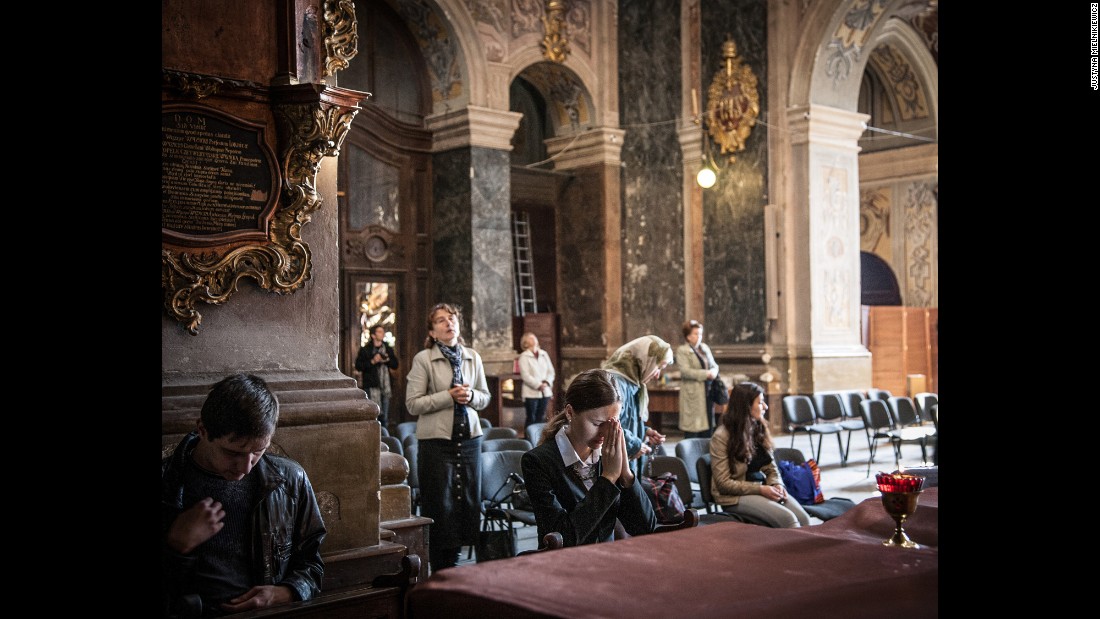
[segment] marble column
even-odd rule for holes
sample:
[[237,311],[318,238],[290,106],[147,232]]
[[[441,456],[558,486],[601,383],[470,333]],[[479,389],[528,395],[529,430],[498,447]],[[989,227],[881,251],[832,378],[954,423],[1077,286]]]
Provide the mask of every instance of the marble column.
[[482,355],[487,374],[510,372],[512,368],[513,263],[511,234],[510,161],[511,139],[522,117],[519,113],[470,106],[463,109],[429,117],[426,122],[433,133],[433,154],[432,273],[430,305],[440,301],[461,305],[464,321],[462,328],[465,341]]
[[568,377],[582,370],[597,367],[611,349],[625,342],[622,299],[622,259],[620,193],[620,157],[625,131],[612,128],[599,128],[573,136],[564,136],[546,140],[548,155],[555,157],[555,170],[567,172],[573,177],[558,210],[558,227],[560,306],[562,342],[562,375]]

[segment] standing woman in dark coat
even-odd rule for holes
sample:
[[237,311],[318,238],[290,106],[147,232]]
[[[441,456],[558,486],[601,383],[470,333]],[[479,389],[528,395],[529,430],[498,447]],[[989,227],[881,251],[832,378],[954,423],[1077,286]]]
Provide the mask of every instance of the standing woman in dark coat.
[[612,541],[617,518],[630,536],[652,533],[658,524],[651,504],[629,466],[623,429],[619,423],[621,397],[607,371],[594,368],[577,375],[565,393],[565,406],[547,423],[538,446],[522,455],[521,464],[528,494],[532,503],[540,541],[549,532],[560,532],[565,546],[571,546]]
[[462,546],[476,544],[480,520],[480,451],[482,431],[477,411],[484,409],[490,400],[482,359],[476,351],[464,346],[460,333],[461,316],[457,307],[442,303],[434,306],[428,314],[428,335],[424,348],[413,357],[407,381],[406,404],[410,414],[417,417],[416,434],[419,446],[418,472],[421,494],[421,514],[435,521],[429,528],[429,561],[433,572],[456,565]]

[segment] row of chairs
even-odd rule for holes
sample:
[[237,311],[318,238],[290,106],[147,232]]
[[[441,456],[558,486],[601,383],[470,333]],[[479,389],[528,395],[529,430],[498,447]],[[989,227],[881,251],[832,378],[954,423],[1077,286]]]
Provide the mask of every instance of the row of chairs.
[[[418,453],[418,441],[415,434],[416,421],[398,423],[395,436],[390,436],[385,427],[382,428],[381,442],[391,451],[405,457],[409,464],[409,473],[407,482],[411,489],[412,513],[418,513],[420,500],[417,465]],[[495,427],[485,418],[480,418],[483,429],[482,453],[492,452],[511,451],[521,454],[531,449],[534,445],[526,439],[520,438],[513,428]],[[486,462],[490,462],[490,467],[499,468],[494,457],[482,458],[482,491],[489,485],[499,486],[499,479],[486,479]],[[505,472],[505,477],[509,473],[521,474],[518,458],[513,458],[512,466]],[[533,524],[533,516],[518,515],[515,519],[528,524]],[[483,500],[487,500],[491,497],[483,496]]]
[[[895,466],[900,462],[902,444],[919,444],[922,451],[922,461],[927,461],[927,446],[938,431],[938,395],[930,392],[917,393],[912,399],[906,396],[893,396],[888,390],[870,389],[866,395],[860,391],[820,392],[812,395],[789,395],[782,398],[782,406],[786,430],[790,433],[792,449],[798,432],[806,434],[810,443],[811,452],[817,461],[821,462],[821,447],[825,434],[836,434],[841,465],[846,467],[852,432],[864,430],[869,450],[868,472],[878,449],[875,440],[888,439],[895,450]],[[842,439],[841,432],[847,432],[847,444]],[[814,434],[818,437],[816,450],[813,441]],[[931,420],[933,427],[925,425]]]
[[886,401],[878,400],[868,400],[861,403],[869,440],[868,476],[877,450],[877,440],[884,439],[889,440],[893,448],[895,457],[895,466],[899,465],[901,457],[901,445],[906,444],[916,444],[920,446],[922,463],[928,462],[927,444],[938,441],[938,403],[928,406],[933,424],[932,428],[923,424],[910,398],[895,396]]
[[677,490],[686,507],[702,511],[699,517],[701,525],[733,521],[751,524],[766,524],[753,518],[724,512],[715,501],[711,489],[710,438],[685,438],[676,444],[675,455],[660,454],[653,456],[649,459],[651,467],[650,474],[654,476],[669,472],[675,475]]
[[[521,463],[522,455],[533,447],[529,440],[517,438],[488,439],[482,442],[481,477],[482,506],[486,515],[502,519],[510,531],[516,522],[530,526],[536,525],[533,511],[528,510],[526,506],[517,504],[516,500],[521,494],[523,480]],[[679,463],[680,467],[670,469],[677,474],[677,488],[682,497],[693,497],[687,470],[683,470],[683,461],[678,458],[669,456],[658,456],[652,459],[654,463],[653,474],[662,473],[666,461]],[[698,526],[703,519],[711,516],[700,516],[694,503],[686,506],[684,521],[676,524],[658,526],[657,533]],[[561,548],[560,534],[551,533],[546,535],[539,550]],[[529,426],[527,436],[534,437],[541,433],[541,427],[532,430]],[[724,513],[724,520],[743,520]],[[518,449],[509,449],[512,444]],[[714,514],[715,518],[722,517]]]
[[[535,527],[534,513],[524,506],[516,504],[516,499],[521,493],[523,483],[521,461],[522,455],[534,447],[531,440],[519,438],[517,432],[510,428],[495,428],[487,424],[483,430],[481,465],[481,496],[482,510],[486,517],[502,519],[510,531],[516,523]],[[415,422],[407,422],[397,427],[398,436],[391,437],[384,433],[382,440],[391,451],[402,454],[409,460],[410,470],[408,482],[413,491],[413,513],[417,511],[419,498],[416,471],[416,458],[418,450],[418,442],[415,435]],[[688,508],[685,513],[685,519],[677,525],[661,525],[659,532],[697,526],[701,521],[697,510]],[[676,469],[678,473],[678,484],[690,484],[683,488],[678,488],[682,496],[689,497],[693,495],[687,472]],[[537,439],[546,423],[539,423],[526,427],[526,436]],[[543,548],[560,547],[560,535],[551,534],[549,540],[544,540]],[[655,472],[660,471],[661,465],[658,461]],[[728,515],[712,514],[716,518]],[[678,458],[670,458],[678,462],[683,462]],[[731,517],[722,520],[739,520]]]

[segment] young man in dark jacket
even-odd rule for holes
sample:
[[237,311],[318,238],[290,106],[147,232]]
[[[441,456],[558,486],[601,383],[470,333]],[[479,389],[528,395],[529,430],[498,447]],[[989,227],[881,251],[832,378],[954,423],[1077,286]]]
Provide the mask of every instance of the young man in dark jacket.
[[324,567],[319,548],[327,532],[313,490],[304,469],[294,460],[267,452],[278,421],[279,403],[262,378],[238,373],[217,382],[204,403],[196,430],[188,434],[162,463],[162,572],[166,617],[208,617],[314,598],[319,593]]

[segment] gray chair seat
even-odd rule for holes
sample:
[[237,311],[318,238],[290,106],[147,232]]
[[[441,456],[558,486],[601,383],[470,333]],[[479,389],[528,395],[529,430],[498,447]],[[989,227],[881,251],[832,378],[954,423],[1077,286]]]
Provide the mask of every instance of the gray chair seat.
[[539,422],[526,426],[525,431],[525,438],[533,444],[531,445],[537,445],[540,437],[546,425],[546,422]]
[[726,512],[715,502],[711,487],[711,458],[709,452],[700,456],[696,461],[697,476],[700,484],[700,493],[705,504],[707,512],[699,517],[700,525],[728,522],[737,522],[762,526],[770,526],[764,521],[748,516]]
[[483,440],[481,447],[481,452],[510,450],[529,451],[533,446],[528,440],[520,438],[497,438],[499,439]]

